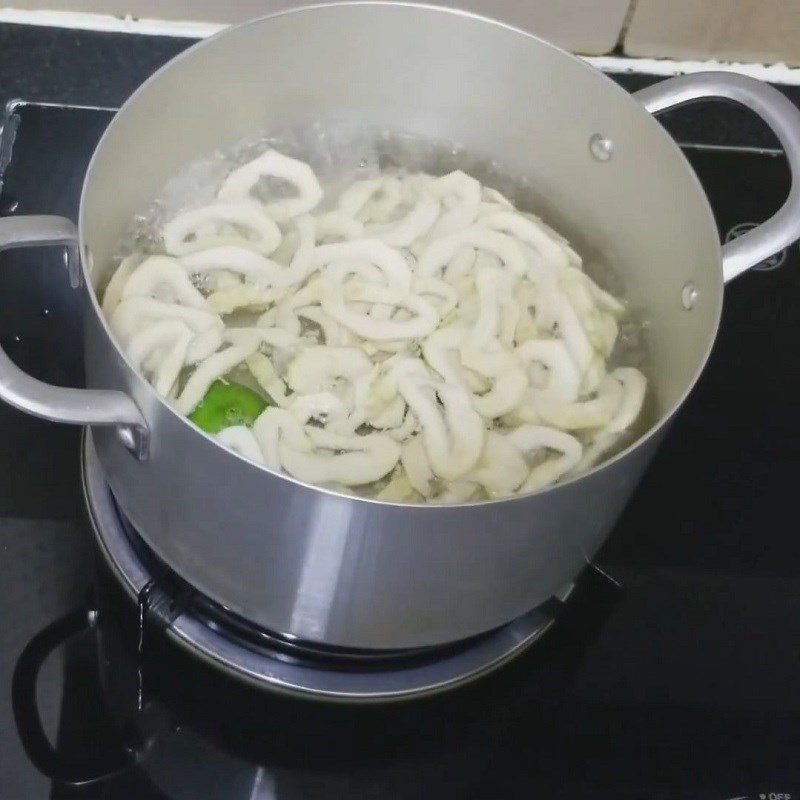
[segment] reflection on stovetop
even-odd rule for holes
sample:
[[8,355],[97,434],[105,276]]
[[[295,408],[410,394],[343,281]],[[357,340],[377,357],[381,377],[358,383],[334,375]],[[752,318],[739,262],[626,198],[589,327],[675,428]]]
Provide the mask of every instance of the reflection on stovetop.
[[[722,329],[710,363],[598,561],[622,586],[621,590],[591,571],[556,626],[529,653],[475,685],[438,698],[383,709],[321,708],[305,703],[258,696],[172,652],[151,651],[144,673],[151,716],[130,715],[130,689],[101,688],[101,673],[123,679],[131,642],[124,624],[104,626],[83,635],[43,665],[38,698],[45,729],[64,760],[98,764],[119,755],[119,744],[133,734],[124,718],[156,735],[140,766],[107,781],[82,787],[47,783],[26,757],[14,731],[9,693],[13,668],[26,642],[59,616],[81,605],[92,582],[91,538],[82,519],[77,432],[32,419],[0,405],[0,615],[0,797],[107,798],[434,798],[726,798],[800,790],[800,553],[794,520],[800,427],[793,399],[800,384],[800,362],[791,346],[800,330],[800,251],[795,243],[785,254],[727,286]],[[20,364],[55,383],[81,383],[78,311],[57,252],[20,251],[1,254],[0,297],[6,298],[0,318],[0,341]],[[4,211],[76,215],[77,194],[89,155],[111,115],[106,112],[20,107],[18,132],[0,199]],[[783,157],[773,152],[684,148],[709,195],[722,234],[768,217],[782,203],[789,181]],[[98,664],[97,636],[108,645],[111,661]]]

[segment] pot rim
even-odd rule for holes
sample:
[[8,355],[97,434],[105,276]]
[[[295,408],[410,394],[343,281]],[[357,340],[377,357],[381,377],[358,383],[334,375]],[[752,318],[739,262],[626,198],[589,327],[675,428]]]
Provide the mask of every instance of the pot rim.
[[428,510],[485,507],[516,501],[523,502],[535,496],[558,492],[591,478],[603,470],[622,461],[649,441],[667,426],[693,389],[706,366],[718,334],[721,319],[724,291],[721,245],[716,248],[718,275],[712,332],[705,350],[690,380],[674,402],[645,432],[612,457],[602,461],[585,472],[549,486],[530,492],[486,500],[454,503],[404,503],[350,494],[306,482],[245,458],[199,428],[167,402],[130,362],[110,328],[88,274],[86,254],[90,252],[86,241],[84,220],[87,191],[98,156],[118,119],[161,75],[183,60],[191,58],[195,52],[239,29],[262,24],[273,18],[352,6],[370,6],[429,11],[470,19],[504,29],[512,34],[524,37],[536,45],[547,48],[601,79],[607,88],[651,119],[656,135],[662,136],[679,158],[700,196],[709,230],[716,232],[715,219],[703,186],[677,143],[647,110],[624,88],[580,57],[528,31],[491,17],[462,9],[406,0],[334,0],[334,2],[316,3],[280,10],[228,27],[192,45],[165,63],[136,88],[116,113],[96,145],[86,171],[80,195],[78,226],[81,270],[92,308],[117,354],[163,413],[168,413],[226,454],[271,477],[285,480],[291,483],[346,500],[399,508],[412,512],[424,513]]

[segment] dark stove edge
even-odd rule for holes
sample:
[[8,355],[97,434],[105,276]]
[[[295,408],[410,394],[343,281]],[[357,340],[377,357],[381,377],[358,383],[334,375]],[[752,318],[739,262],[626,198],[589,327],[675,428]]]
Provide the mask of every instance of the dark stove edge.
[[[136,88],[160,66],[193,44],[197,40],[162,36],[94,31],[3,23],[0,27],[0,105],[18,98],[30,101],[111,108],[119,107]],[[673,136],[681,142],[768,148],[775,147],[775,139],[762,123],[749,112],[731,105],[703,103],[662,116],[662,120]],[[633,91],[660,80],[662,76],[624,72],[609,75],[628,90]],[[777,86],[794,102],[800,105],[800,86]]]
[[11,161],[13,153],[13,148],[16,136],[19,119],[15,113],[22,101],[14,99],[6,103],[4,112],[0,118],[0,196],[2,196],[3,180],[6,170]]

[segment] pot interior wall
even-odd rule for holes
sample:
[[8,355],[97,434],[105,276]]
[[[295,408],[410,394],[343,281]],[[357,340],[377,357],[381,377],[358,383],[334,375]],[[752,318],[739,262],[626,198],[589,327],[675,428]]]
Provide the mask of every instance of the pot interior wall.
[[[610,269],[634,311],[646,324],[647,372],[654,386],[652,419],[668,411],[681,397],[706,357],[718,320],[722,286],[717,233],[702,189],[674,143],[633,98],[578,60],[520,32],[470,16],[422,7],[366,4],[321,7],[275,16],[229,31],[192,49],[158,74],[132,98],[109,129],[89,170],[81,217],[85,259],[94,289],[104,286],[120,242],[135,215],[148,208],[166,182],[196,160],[257,134],[323,121],[344,121],[456,143],[475,156],[498,160],[512,174],[530,179],[537,188],[532,209],[569,238],[583,256]],[[604,163],[592,157],[588,140],[598,132],[614,141],[613,157]],[[699,293],[692,311],[683,309],[680,290],[691,280]]]

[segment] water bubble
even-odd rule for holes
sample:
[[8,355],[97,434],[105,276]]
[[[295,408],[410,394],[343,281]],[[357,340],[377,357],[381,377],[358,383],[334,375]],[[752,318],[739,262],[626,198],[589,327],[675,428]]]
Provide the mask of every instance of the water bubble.
[[200,291],[204,293],[212,291],[214,287],[215,277],[208,273],[203,273],[195,272],[190,275],[190,279],[195,287]]

